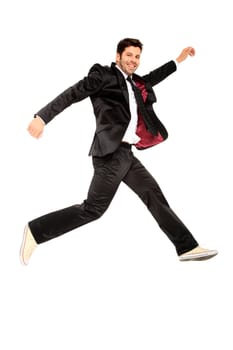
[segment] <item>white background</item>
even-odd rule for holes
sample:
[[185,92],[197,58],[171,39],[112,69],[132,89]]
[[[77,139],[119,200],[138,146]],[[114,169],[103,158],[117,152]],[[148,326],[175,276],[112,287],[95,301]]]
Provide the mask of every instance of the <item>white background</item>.
[[[231,0],[190,1],[186,0],[130,1],[54,1],[4,0],[0,6],[1,59],[0,70],[1,108],[1,215],[0,252],[1,280],[0,318],[1,324],[0,348],[5,350],[20,349],[28,350],[75,349],[129,350],[206,349],[231,349],[233,344],[231,319],[232,315],[232,159],[231,121],[232,115],[232,28]],[[185,61],[174,74],[155,88],[158,100],[155,110],[169,131],[169,139],[164,143],[146,151],[134,152],[157,179],[171,206],[189,228],[202,246],[219,249],[219,255],[210,261],[183,263],[178,261],[174,248],[140,201],[125,185],[121,186],[110,208],[101,219],[38,247],[26,268],[20,265],[18,254],[25,222],[45,213],[81,202],[85,197],[92,174],[91,158],[87,156],[94,132],[95,124],[90,101],[86,100],[71,107],[58,116],[48,125],[42,138],[38,140],[31,138],[26,129],[34,114],[58,94],[84,77],[93,63],[109,64],[115,60],[116,44],[124,37],[137,37],[145,44],[138,73],[143,74],[176,57],[184,47],[192,45],[196,50],[196,56]]]

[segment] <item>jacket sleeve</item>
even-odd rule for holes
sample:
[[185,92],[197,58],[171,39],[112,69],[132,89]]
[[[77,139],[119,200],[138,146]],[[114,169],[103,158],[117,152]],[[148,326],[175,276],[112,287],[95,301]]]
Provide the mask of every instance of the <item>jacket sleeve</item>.
[[153,86],[159,83],[166,78],[171,74],[176,71],[177,67],[175,62],[173,61],[169,61],[169,62],[156,69],[152,71],[148,74],[142,77],[144,79],[150,83]]
[[65,109],[74,103],[78,102],[88,97],[97,92],[101,89],[103,82],[103,70],[101,65],[95,64],[89,71],[88,75],[74,85],[70,87],[64,91],[44,107],[37,112],[34,116],[39,115],[43,120],[46,124],[51,121],[54,117],[60,113]]

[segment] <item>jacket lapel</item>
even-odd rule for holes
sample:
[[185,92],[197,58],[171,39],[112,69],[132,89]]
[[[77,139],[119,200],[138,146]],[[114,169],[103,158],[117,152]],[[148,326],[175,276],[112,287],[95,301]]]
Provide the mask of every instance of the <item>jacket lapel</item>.
[[114,63],[112,63],[111,67],[113,70],[115,75],[116,75],[118,82],[119,86],[126,101],[127,105],[129,105],[129,96],[127,87],[125,79],[123,75],[117,67],[116,69],[116,64]]

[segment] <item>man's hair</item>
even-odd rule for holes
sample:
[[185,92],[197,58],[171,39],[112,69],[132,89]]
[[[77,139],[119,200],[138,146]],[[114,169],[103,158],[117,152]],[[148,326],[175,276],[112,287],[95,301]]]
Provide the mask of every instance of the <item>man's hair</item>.
[[130,38],[126,38],[124,39],[123,39],[118,43],[117,48],[117,53],[121,55],[125,49],[126,48],[130,46],[139,47],[142,52],[143,44],[137,39]]

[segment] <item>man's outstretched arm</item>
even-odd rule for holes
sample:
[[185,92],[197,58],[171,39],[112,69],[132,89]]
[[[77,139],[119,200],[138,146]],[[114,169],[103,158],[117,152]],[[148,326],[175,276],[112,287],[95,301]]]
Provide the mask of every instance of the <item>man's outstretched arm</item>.
[[81,101],[86,98],[97,92],[102,87],[103,81],[103,69],[101,65],[95,64],[90,70],[87,77],[84,78],[74,85],[70,87],[63,92],[39,111],[35,115],[32,121],[30,122],[27,130],[29,131],[30,135],[36,138],[41,138],[45,125],[51,121],[55,116],[74,103]]

